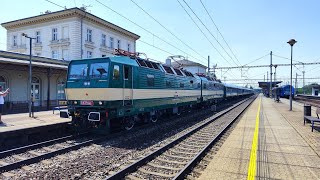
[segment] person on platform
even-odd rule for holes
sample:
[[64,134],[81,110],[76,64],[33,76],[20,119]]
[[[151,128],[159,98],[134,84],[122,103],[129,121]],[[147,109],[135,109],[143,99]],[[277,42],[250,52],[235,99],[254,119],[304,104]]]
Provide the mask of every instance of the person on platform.
[[4,124],[3,123],[1,120],[1,116],[3,111],[4,101],[4,97],[7,96],[8,92],[9,94],[9,88],[5,91],[3,93],[2,88],[2,86],[0,86],[0,124]]

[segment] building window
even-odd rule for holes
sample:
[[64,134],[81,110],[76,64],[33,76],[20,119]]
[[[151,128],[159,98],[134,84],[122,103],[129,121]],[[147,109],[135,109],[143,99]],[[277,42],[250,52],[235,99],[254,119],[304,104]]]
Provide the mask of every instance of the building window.
[[87,51],[87,58],[92,58],[92,52],[91,51]]
[[112,37],[110,37],[110,48],[113,49],[114,49],[114,38]]
[[88,42],[92,42],[92,30],[88,29],[87,30],[87,40]]
[[40,91],[41,93],[40,86],[40,79],[36,77],[32,77],[31,91],[31,95],[35,100],[39,100],[40,98]]
[[147,85],[150,86],[154,86],[154,75],[149,75],[148,73],[147,78]]
[[36,43],[41,43],[41,36],[40,31],[36,31]]
[[130,52],[131,47],[129,46],[132,46],[128,43],[127,47],[127,51]]
[[101,44],[102,46],[106,46],[106,35],[104,34],[102,34],[102,39]]
[[58,40],[58,29],[57,28],[53,28],[52,31],[52,41],[54,41]]
[[13,46],[17,46],[17,36],[15,34],[13,37]]
[[65,94],[65,80],[63,78],[59,78],[57,82],[57,98],[58,100],[62,100],[66,99]]
[[62,34],[63,32],[62,36],[64,40],[65,39],[69,38],[69,30],[67,26],[66,27],[62,27]]
[[68,51],[67,49],[63,49],[62,52],[62,59],[65,60],[69,60],[68,54],[69,56]]
[[0,76],[0,86],[1,86],[3,91],[5,91],[7,87],[6,84],[6,79],[2,76]]
[[119,40],[117,40],[117,49],[122,49],[120,48],[121,46],[121,41]]
[[57,50],[53,50],[52,53],[52,58],[54,59],[58,59],[58,51]]
[[41,56],[41,53],[36,53],[36,56]]

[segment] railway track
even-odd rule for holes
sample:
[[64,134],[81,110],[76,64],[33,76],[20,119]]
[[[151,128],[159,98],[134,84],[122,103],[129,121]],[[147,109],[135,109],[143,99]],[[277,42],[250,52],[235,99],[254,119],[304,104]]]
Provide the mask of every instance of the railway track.
[[205,122],[182,135],[166,145],[157,149],[138,159],[114,174],[106,178],[109,179],[183,179],[199,161],[212,146],[223,134],[230,126],[251,103],[256,98],[251,98],[241,102],[225,110],[218,113],[212,118],[210,118]]
[[41,160],[50,158],[57,155],[65,153],[72,150],[78,149],[84,146],[86,146],[104,139],[106,137],[98,137],[94,135],[90,135],[88,138],[89,133],[87,132],[79,135],[73,136],[75,135],[70,135],[63,137],[26,146],[4,151],[0,152],[0,173],[1,173],[15,169],[41,161]]
[[313,106],[320,107],[320,98],[316,96],[301,95],[297,95],[295,98],[296,101],[306,104],[309,104]]

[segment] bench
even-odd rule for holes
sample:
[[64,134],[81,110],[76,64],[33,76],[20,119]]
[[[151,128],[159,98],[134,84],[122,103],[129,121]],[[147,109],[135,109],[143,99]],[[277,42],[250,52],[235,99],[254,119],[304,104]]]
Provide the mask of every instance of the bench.
[[311,122],[312,126],[312,133],[314,128],[314,123],[317,122],[319,122],[320,123],[319,115],[320,113],[320,109],[318,106],[316,110],[317,117],[309,116],[304,116],[304,126],[307,119],[308,120]]
[[58,111],[69,108],[67,106],[67,101],[65,100],[58,100],[58,104],[57,102],[58,106],[54,107],[53,108],[53,115],[54,113],[55,110],[60,110]]

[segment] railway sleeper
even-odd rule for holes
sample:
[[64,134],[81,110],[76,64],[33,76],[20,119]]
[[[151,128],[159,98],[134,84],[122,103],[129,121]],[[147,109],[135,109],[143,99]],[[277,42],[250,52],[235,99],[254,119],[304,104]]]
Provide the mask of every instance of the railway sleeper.
[[171,149],[168,151],[179,154],[193,155],[194,155],[198,153],[186,152],[178,151],[175,149]]
[[148,164],[146,164],[155,168],[166,169],[164,170],[175,171],[179,171],[182,169],[180,168],[170,167],[164,166],[150,162]]
[[161,157],[157,157],[156,160],[168,163],[176,164],[180,165],[184,165],[188,163],[186,162],[172,161],[173,160],[164,159]]
[[175,174],[167,175],[169,174],[160,173],[147,170],[142,167],[143,168],[140,168],[137,170],[145,174],[149,174],[162,177],[168,178],[172,178],[176,175]]

